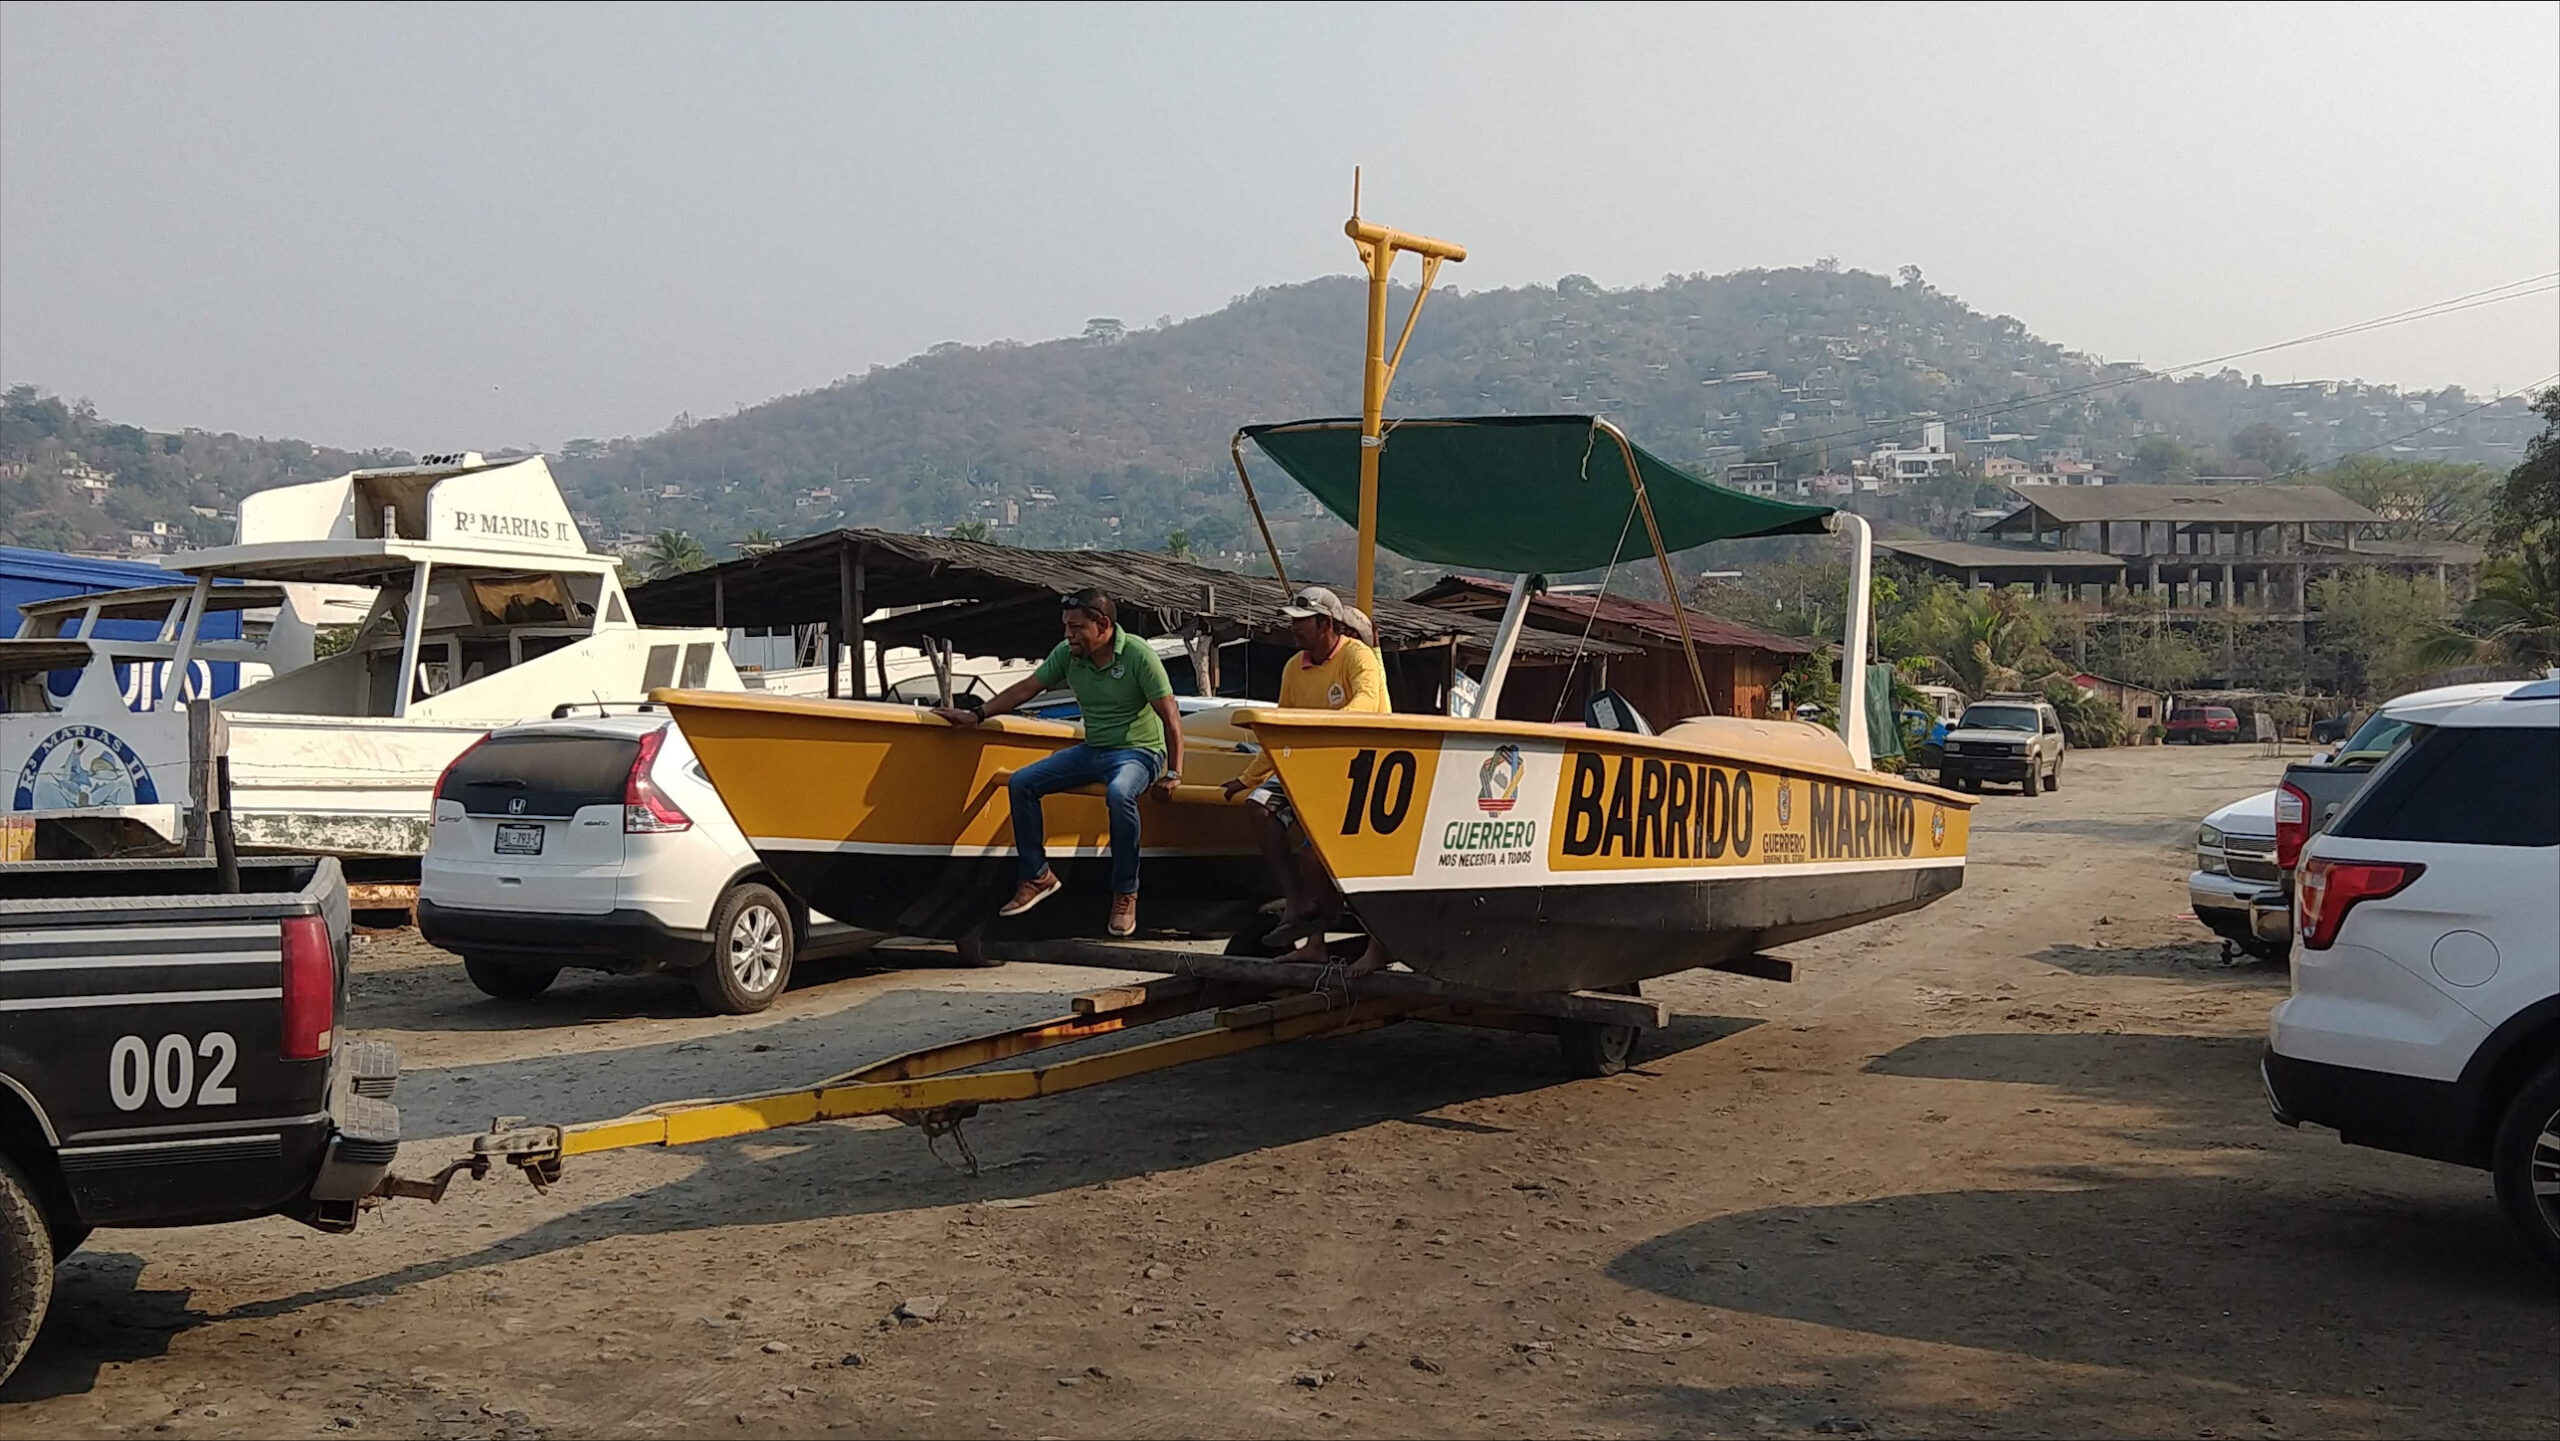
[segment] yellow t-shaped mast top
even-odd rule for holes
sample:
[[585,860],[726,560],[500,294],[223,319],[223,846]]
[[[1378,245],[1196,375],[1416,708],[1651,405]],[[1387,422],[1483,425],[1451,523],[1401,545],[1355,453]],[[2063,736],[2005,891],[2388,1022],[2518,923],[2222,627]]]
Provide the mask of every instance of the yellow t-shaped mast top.
[[[1464,246],[1373,225],[1359,217],[1359,175],[1356,166],[1353,213],[1345,228],[1368,271],[1369,288],[1362,410],[1356,606],[1374,614],[1379,472],[1384,402],[1398,364],[1442,262],[1466,259]],[[1425,257],[1421,285],[1392,355],[1385,348],[1386,307],[1389,275],[1397,255],[1407,250]]]

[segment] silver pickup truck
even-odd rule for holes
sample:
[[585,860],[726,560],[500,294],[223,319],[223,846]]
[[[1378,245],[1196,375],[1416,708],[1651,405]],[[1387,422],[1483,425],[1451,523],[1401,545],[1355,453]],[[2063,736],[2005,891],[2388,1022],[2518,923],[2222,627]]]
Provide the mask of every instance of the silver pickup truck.
[[397,1055],[387,1044],[346,1040],[338,1028],[348,990],[349,910],[347,885],[334,858],[244,859],[233,892],[211,860],[35,862],[0,866],[0,1381],[25,1357],[51,1297],[54,1264],[97,1226],[174,1227],[284,1214],[328,1232],[352,1229],[361,1201],[380,1185],[398,1150]]

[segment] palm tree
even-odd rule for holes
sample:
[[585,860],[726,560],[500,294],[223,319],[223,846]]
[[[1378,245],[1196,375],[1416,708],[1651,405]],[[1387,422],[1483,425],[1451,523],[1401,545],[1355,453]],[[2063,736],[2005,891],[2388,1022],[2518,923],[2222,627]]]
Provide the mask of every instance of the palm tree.
[[776,532],[767,527],[757,527],[747,532],[740,538],[735,547],[736,554],[742,557],[761,554],[775,549],[781,542]]
[[668,529],[661,531],[642,551],[641,568],[647,578],[654,580],[700,569],[710,564],[710,557],[704,546],[687,532]]
[[989,541],[991,534],[991,526],[988,521],[981,519],[971,519],[959,522],[953,525],[951,532],[953,538],[969,541],[980,542]]
[[2416,657],[2421,664],[2441,667],[2489,665],[2531,670],[2560,665],[2560,542],[2528,538],[2516,554],[2490,559],[2482,568],[2477,589],[2460,616],[2468,631],[2442,626],[2419,643]]

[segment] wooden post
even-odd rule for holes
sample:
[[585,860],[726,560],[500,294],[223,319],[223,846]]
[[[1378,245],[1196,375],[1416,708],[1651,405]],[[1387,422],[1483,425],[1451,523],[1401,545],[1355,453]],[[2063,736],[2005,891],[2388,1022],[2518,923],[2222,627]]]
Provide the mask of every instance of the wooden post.
[[[868,546],[866,541],[859,549],[850,553],[850,567],[846,585],[846,622],[853,654],[853,699],[870,699],[869,683],[862,673],[862,660],[866,645],[865,627],[868,608],[866,566]],[[887,692],[885,646],[879,658],[883,698]]]
[[207,697],[186,704],[189,806],[185,822],[184,847],[187,856],[201,858],[214,854],[215,813],[227,808],[221,761],[227,756],[227,722]]

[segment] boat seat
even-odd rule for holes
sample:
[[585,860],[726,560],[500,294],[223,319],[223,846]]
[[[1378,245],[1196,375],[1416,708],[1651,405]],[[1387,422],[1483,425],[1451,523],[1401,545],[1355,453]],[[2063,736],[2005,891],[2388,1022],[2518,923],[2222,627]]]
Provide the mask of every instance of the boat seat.
[[1611,687],[1591,695],[1585,702],[1584,721],[1588,728],[1641,735],[1654,735],[1652,727],[1622,694]]

